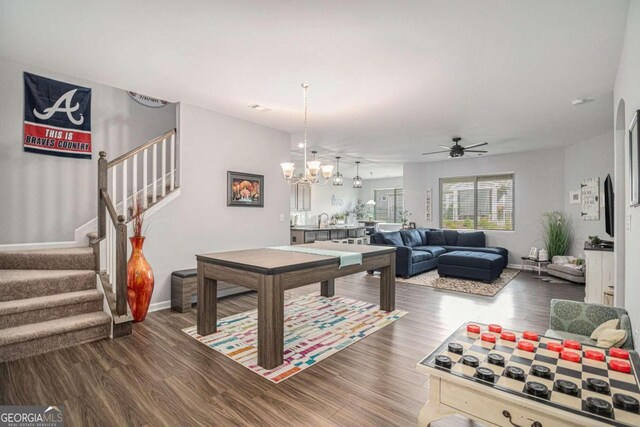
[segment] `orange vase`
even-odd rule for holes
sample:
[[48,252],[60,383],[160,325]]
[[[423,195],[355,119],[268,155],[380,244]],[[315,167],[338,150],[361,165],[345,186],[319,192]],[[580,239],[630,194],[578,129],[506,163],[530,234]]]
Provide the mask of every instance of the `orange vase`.
[[154,287],[154,279],[153,272],[142,251],[142,247],[144,242],[145,237],[130,237],[130,241],[132,246],[132,252],[128,261],[127,272],[128,301],[134,321],[139,322],[144,320],[147,314]]

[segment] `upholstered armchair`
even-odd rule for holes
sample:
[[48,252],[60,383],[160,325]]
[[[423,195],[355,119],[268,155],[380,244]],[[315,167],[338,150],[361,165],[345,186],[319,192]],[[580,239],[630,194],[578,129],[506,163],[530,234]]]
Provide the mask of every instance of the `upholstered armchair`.
[[598,326],[607,321],[616,318],[620,320],[619,329],[623,329],[627,331],[627,339],[621,347],[627,349],[634,349],[632,329],[630,319],[626,310],[604,305],[557,299],[552,299],[551,302],[549,330],[544,334],[548,337],[562,339],[571,339],[576,340],[585,344],[596,345],[595,341],[590,339],[591,334]]

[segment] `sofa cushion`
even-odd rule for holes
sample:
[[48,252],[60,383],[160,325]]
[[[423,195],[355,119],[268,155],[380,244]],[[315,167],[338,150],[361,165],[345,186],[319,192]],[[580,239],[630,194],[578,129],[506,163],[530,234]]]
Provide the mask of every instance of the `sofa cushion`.
[[445,238],[445,243],[436,243],[430,242],[430,244],[452,245],[457,245],[458,243],[458,238],[459,232],[456,230],[442,230]]
[[430,252],[417,250],[413,250],[412,257],[412,263],[415,263],[428,260],[433,258],[433,256]]
[[382,235],[382,239],[384,243],[385,244],[397,246],[404,246],[404,243],[400,234],[397,230],[393,232],[389,232],[381,233]]
[[479,247],[486,247],[486,240],[485,233],[481,231],[476,232],[468,232],[458,233],[457,241],[456,246]]
[[504,261],[502,256],[497,254],[479,252],[463,251],[447,252],[438,258],[439,265],[449,265],[463,267],[483,269],[502,269]]
[[429,231],[428,229],[424,228],[419,228],[415,229],[417,230],[421,237],[422,241],[421,245],[428,245],[427,231]]
[[552,271],[556,271],[567,275],[579,277],[584,277],[585,273],[582,269],[575,268],[576,266],[572,264],[565,265],[561,264],[547,264],[547,269]]
[[438,246],[418,246],[413,249],[415,250],[426,251],[431,253],[434,257],[438,257],[443,254],[446,253],[446,249],[442,247]]
[[445,236],[442,230],[437,230],[433,231],[426,231],[427,241],[429,245],[438,246],[442,246],[446,244],[446,241]]
[[406,229],[399,232],[403,241],[405,246],[413,247],[422,245],[422,238],[418,230],[414,229]]

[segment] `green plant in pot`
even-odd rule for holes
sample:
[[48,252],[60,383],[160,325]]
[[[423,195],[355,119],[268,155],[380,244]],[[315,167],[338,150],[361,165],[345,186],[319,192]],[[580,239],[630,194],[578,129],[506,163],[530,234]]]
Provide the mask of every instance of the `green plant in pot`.
[[406,210],[403,210],[399,212],[399,219],[400,219],[403,226],[406,226],[412,213],[410,211]]
[[541,226],[543,233],[543,240],[548,253],[549,258],[553,259],[554,256],[560,256],[567,255],[573,241],[573,233],[571,221],[565,214],[561,212],[554,211],[543,214],[541,221]]

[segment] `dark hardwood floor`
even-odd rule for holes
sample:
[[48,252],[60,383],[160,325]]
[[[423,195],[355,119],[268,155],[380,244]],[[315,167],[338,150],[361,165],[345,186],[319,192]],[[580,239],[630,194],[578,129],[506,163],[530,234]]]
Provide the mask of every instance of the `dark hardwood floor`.
[[[494,298],[452,293],[414,285],[397,283],[397,308],[409,311],[407,316],[278,385],[274,385],[217,352],[202,345],[181,332],[182,328],[195,324],[196,310],[182,314],[166,310],[150,314],[144,323],[134,325],[133,336],[113,340],[105,340],[0,365],[0,405],[63,404],[68,426],[110,425],[155,426],[221,425],[392,426],[414,426],[417,421],[417,414],[428,397],[428,377],[414,368],[417,363],[463,322],[470,320],[544,332],[548,323],[550,298],[584,299],[584,286],[548,283],[531,278],[531,273],[522,273]],[[378,302],[378,280],[361,274],[336,280],[336,294],[365,301]],[[218,315],[222,317],[256,308],[257,296],[252,293],[220,300]],[[286,292],[285,299],[319,290],[319,284]],[[439,426],[469,426],[474,424],[458,417],[440,421]]]

